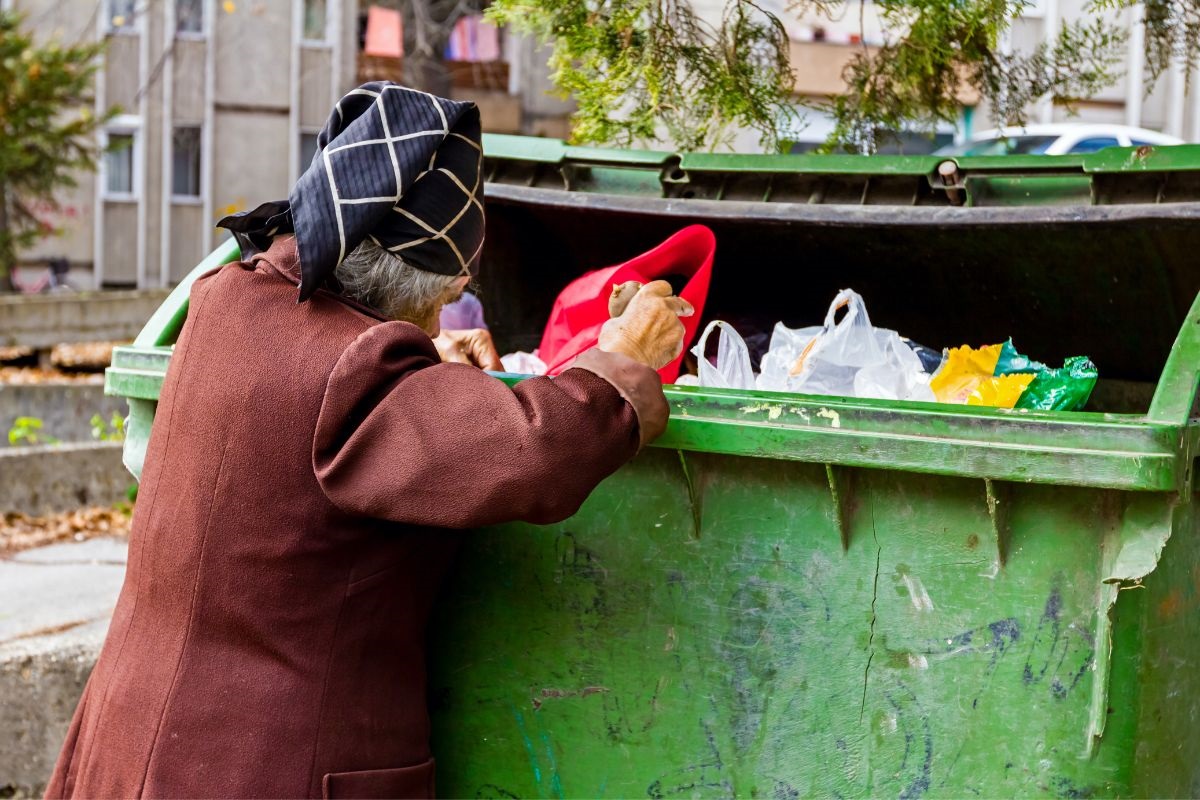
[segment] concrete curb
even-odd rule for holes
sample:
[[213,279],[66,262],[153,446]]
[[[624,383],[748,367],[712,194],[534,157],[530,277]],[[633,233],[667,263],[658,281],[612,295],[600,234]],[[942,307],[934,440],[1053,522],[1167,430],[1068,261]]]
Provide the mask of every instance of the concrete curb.
[[101,341],[125,341],[133,339],[170,292],[169,288],[124,291],[76,292],[48,295],[13,295],[0,297],[0,346],[48,347],[62,343]]
[[20,797],[41,797],[62,745],[74,711],[98,656],[103,637],[103,630],[98,643],[57,647],[49,646],[42,651],[0,658],[0,753],[0,793]]
[[96,505],[109,506],[126,499],[128,490],[135,481],[122,464],[122,442],[95,442],[0,449],[0,473],[7,479],[0,482],[0,511],[15,511],[33,515],[41,515]]
[[63,743],[69,722],[100,651],[124,575],[127,545],[122,539],[102,538],[29,550],[0,559],[0,796],[40,797]]

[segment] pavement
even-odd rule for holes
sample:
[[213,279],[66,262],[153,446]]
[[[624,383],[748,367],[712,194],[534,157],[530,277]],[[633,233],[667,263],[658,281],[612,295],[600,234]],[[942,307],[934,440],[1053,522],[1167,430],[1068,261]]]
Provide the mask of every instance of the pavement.
[[124,576],[128,543],[124,539],[97,538],[75,543],[58,544],[0,557],[0,796],[39,796],[55,761],[75,707],[101,647]]

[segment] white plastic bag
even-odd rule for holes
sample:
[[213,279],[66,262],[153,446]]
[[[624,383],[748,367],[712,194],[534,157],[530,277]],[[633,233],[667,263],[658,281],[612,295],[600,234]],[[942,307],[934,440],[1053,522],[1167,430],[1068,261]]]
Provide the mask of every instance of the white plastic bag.
[[545,374],[547,370],[546,364],[534,353],[519,351],[501,356],[501,361],[505,372],[510,373],[540,376]]
[[796,391],[789,387],[789,369],[795,364],[810,342],[824,329],[820,326],[811,326],[799,329],[788,329],[782,322],[778,322],[774,327],[767,351],[761,361],[757,388],[769,391]]
[[[732,326],[720,320],[714,320],[708,324],[697,343],[691,350],[698,360],[699,372],[698,386],[705,387],[740,389],[754,389],[756,383],[747,346],[742,338]],[[717,350],[717,362],[715,366],[705,357],[705,350],[709,336],[716,328],[720,328]]]
[[[897,400],[935,400],[919,358],[893,330],[872,328],[862,297],[847,288],[838,294],[829,309],[823,326],[792,331],[777,325],[768,353],[764,356],[759,388],[805,393]],[[835,322],[836,312],[844,306],[847,315],[839,322]]]

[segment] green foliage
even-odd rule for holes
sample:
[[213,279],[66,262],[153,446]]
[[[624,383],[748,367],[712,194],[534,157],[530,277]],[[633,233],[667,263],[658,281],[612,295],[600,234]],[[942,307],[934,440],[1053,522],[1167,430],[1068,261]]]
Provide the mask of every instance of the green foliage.
[[119,412],[113,412],[111,419],[107,421],[99,414],[94,414],[90,421],[92,437],[101,441],[125,441],[125,419]]
[[552,42],[551,68],[557,88],[577,101],[578,109],[574,117],[574,139],[626,146],[648,140],[665,140],[690,151],[727,143],[735,125],[757,129],[766,145],[773,144],[791,111],[786,102],[792,85],[786,33],[780,21],[750,0],[730,0],[719,26],[711,26],[698,19],[687,0],[494,0],[487,13],[493,20]]
[[58,444],[59,440],[43,433],[44,422],[39,418],[26,416],[18,416],[8,431],[8,443],[13,446],[33,446],[47,444]]
[[138,493],[138,485],[136,482],[131,484],[127,487],[125,495],[126,499],[115,503],[113,509],[127,516],[132,516]]
[[1146,79],[1148,86],[1153,84],[1175,61],[1186,67],[1185,76],[1190,84],[1190,73],[1200,62],[1200,2],[1194,0],[1106,0],[1094,0],[1098,9],[1122,10],[1142,4],[1145,36]]
[[[879,0],[869,5],[883,23],[885,43],[857,50],[846,70],[847,91],[827,102],[792,97],[793,73],[789,61],[789,42],[780,20],[751,0],[727,0],[722,23],[712,27],[696,17],[688,0],[494,0],[488,12],[493,20],[532,33],[553,46],[551,63],[555,85],[578,102],[572,138],[581,142],[623,145],[660,141],[684,150],[714,149],[728,143],[733,126],[755,128],[768,148],[795,127],[800,102],[832,113],[837,126],[826,148],[872,151],[879,136],[905,128],[932,129],[940,122],[955,122],[964,96],[978,96],[987,101],[1002,124],[1023,125],[1032,102],[1045,97],[1067,105],[1113,83],[1127,32],[1100,16],[1085,23],[1065,24],[1054,42],[1024,54],[1005,53],[1000,41],[1028,0]],[[843,0],[789,0],[788,12],[836,17],[846,12]],[[1119,5],[1133,0],[1095,0]]]
[[36,201],[55,205],[55,191],[76,185],[75,175],[81,170],[94,170],[98,151],[92,134],[109,117],[97,118],[90,95],[92,80],[103,44],[64,45],[59,43],[39,44],[23,29],[21,15],[5,10],[0,13],[0,282],[7,277],[15,261],[18,248],[30,245],[48,232],[31,210]]
[[1100,18],[1064,25],[1053,44],[1044,43],[1028,54],[1005,53],[1000,44],[1001,36],[1025,7],[1025,1],[999,0],[878,0],[876,8],[890,36],[881,47],[859,50],[846,68],[847,91],[833,99],[830,109],[837,123],[830,144],[870,151],[878,135],[905,128],[932,131],[938,122],[956,123],[963,96],[975,93],[987,102],[997,120],[1008,126],[1026,125],[1029,107],[1044,96],[1068,106],[1075,100],[1091,96],[1115,80],[1127,33]]

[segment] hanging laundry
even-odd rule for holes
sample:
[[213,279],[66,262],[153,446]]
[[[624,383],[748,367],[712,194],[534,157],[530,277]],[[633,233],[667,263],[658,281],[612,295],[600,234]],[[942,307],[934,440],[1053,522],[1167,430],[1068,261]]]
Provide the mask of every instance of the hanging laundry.
[[364,55],[393,58],[403,58],[403,25],[400,11],[376,6],[369,6],[364,49]]
[[445,51],[445,59],[455,61],[484,62],[501,60],[499,30],[481,15],[466,15],[459,19],[451,35]]

